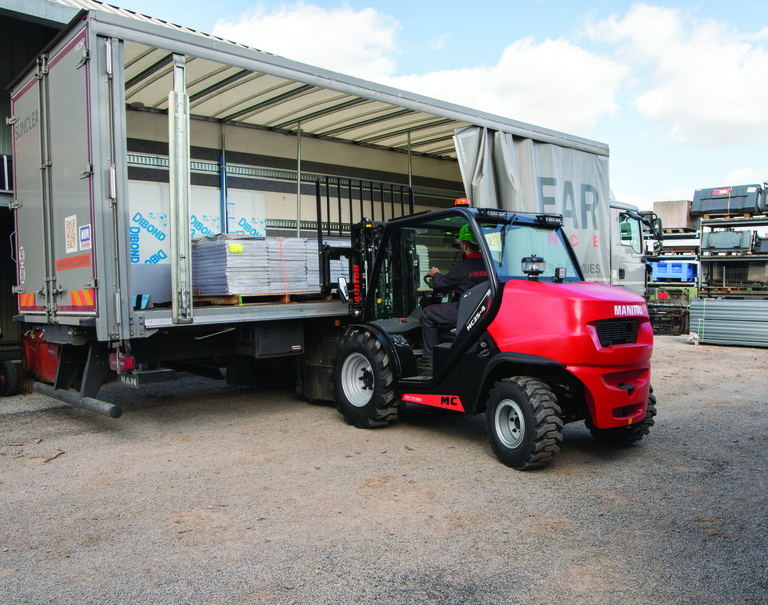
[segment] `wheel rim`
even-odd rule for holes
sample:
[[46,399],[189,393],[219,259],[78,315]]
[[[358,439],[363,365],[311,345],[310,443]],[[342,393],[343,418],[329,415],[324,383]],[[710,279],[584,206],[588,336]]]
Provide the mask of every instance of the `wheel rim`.
[[502,444],[508,448],[513,449],[519,446],[523,439],[525,434],[525,420],[521,409],[517,402],[510,400],[504,400],[496,407],[495,420],[496,432]]
[[341,373],[343,390],[346,397],[351,404],[356,407],[362,407],[369,403],[373,394],[374,383],[374,379],[370,363],[366,357],[360,353],[353,353],[346,358],[343,364]]

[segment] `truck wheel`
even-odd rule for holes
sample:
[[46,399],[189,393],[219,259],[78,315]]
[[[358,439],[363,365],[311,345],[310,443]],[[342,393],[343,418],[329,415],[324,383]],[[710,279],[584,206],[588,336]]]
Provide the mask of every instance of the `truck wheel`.
[[10,361],[0,361],[0,396],[14,396],[18,391],[18,387],[19,381],[17,367]]
[[338,410],[344,417],[347,422],[361,428],[371,428],[385,425],[397,418],[397,409],[393,384],[393,372],[389,357],[377,338],[367,330],[359,329],[350,329],[338,346],[336,357],[332,362],[333,368],[332,380],[333,384],[332,394]]
[[604,443],[615,445],[626,445],[634,443],[641,440],[645,435],[649,434],[650,428],[655,424],[654,417],[657,413],[656,406],[657,399],[651,386],[647,409],[645,418],[637,423],[628,426],[608,429],[602,429],[595,426],[590,417],[586,417],[585,424],[595,438]]
[[526,470],[543,466],[559,451],[559,444],[562,440],[562,413],[555,396],[547,385],[540,380],[532,377],[515,377],[499,381],[491,391],[487,401],[485,414],[490,443],[494,452],[501,462],[517,470]]

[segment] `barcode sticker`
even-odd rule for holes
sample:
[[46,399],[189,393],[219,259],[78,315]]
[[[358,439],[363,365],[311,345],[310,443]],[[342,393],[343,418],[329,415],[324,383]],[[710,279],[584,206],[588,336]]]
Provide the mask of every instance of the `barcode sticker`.
[[78,243],[77,220],[76,214],[65,218],[65,237],[66,253],[78,252]]

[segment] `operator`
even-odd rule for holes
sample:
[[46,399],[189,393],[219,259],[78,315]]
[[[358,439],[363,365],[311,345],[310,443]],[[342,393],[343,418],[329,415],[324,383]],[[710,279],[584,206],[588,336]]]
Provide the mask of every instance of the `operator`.
[[[475,236],[468,225],[464,225],[459,232],[459,243],[462,256],[462,260],[455,262],[446,276],[441,274],[437,267],[432,267],[428,273],[433,279],[435,292],[449,292],[456,291],[461,295],[474,286],[488,280],[487,271]],[[456,326],[458,318],[459,302],[454,302],[426,306],[422,315],[423,354],[420,365],[425,375],[431,374],[433,359],[433,348],[438,342],[438,331],[440,326]]]

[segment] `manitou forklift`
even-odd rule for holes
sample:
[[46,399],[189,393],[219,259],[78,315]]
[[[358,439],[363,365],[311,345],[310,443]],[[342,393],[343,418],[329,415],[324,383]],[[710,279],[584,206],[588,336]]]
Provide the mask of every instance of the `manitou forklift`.
[[[347,326],[338,344],[332,370],[333,395],[337,408],[349,424],[367,428],[389,424],[406,404],[430,406],[471,414],[484,413],[492,449],[504,464],[520,470],[543,466],[558,452],[564,424],[584,420],[592,435],[602,441],[624,445],[640,440],[653,425],[656,408],[649,377],[653,335],[644,299],[621,288],[586,282],[558,215],[516,213],[498,209],[477,209],[459,206],[447,210],[426,212],[381,223],[360,222],[353,236],[351,285],[340,279],[341,294],[350,298],[353,323]],[[432,376],[419,375],[419,362],[423,352],[421,314],[425,306],[457,301],[457,293],[435,291],[427,275],[432,266],[447,274],[452,264],[461,260],[455,246],[460,230],[467,225],[480,247],[489,279],[460,294],[457,326],[442,326],[434,352]]]

